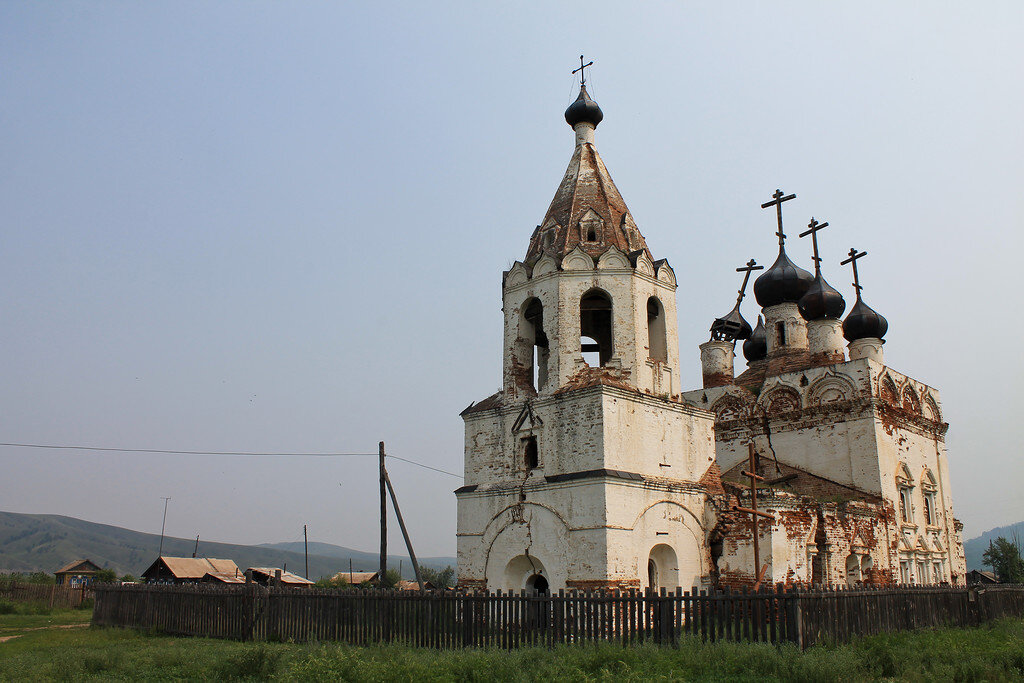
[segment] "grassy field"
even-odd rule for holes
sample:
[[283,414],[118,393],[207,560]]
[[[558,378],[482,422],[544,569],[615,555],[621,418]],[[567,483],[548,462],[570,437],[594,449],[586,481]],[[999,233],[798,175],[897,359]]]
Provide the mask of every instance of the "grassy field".
[[8,614],[0,616],[0,636],[18,635],[0,644],[0,680],[294,680],[422,681],[641,680],[758,681],[915,680],[990,681],[1024,679],[1024,620],[1006,620],[977,629],[948,629],[874,637],[837,647],[817,647],[801,654],[794,648],[752,644],[685,642],[677,649],[655,647],[577,646],[512,651],[480,650],[441,652],[396,646],[355,648],[331,644],[257,644],[149,635],[129,631],[54,627],[79,625],[88,621],[88,611],[70,610],[47,614]]

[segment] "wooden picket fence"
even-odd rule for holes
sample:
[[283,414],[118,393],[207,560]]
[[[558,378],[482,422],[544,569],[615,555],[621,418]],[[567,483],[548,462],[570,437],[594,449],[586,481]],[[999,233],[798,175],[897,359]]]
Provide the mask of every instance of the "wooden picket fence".
[[52,608],[71,608],[80,606],[86,598],[92,597],[92,587],[78,585],[74,586],[4,581],[0,583],[0,600],[22,603],[29,602],[43,603]]
[[938,626],[971,626],[1005,616],[1024,616],[1024,586],[991,586],[976,588],[903,586],[876,590],[783,590],[751,592],[560,592],[556,594],[440,592],[426,593],[361,590],[328,590],[263,587],[253,584],[237,586],[177,585],[96,585],[92,625],[153,630],[167,634],[264,641],[338,641],[357,645],[396,642],[431,648],[549,646],[561,643],[597,642],[678,644],[682,638],[778,643],[791,642],[802,648],[823,642],[844,642],[855,636]]

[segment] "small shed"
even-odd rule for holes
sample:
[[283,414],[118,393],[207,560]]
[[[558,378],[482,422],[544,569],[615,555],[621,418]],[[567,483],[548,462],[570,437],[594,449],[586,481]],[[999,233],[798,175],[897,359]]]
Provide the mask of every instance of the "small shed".
[[968,585],[987,584],[998,584],[1000,582],[993,572],[980,570],[972,570],[967,573],[966,580]]
[[332,577],[332,581],[344,581],[351,585],[360,585],[364,583],[368,583],[375,584],[379,583],[379,572],[343,571],[336,574]]
[[102,568],[97,565],[88,559],[80,559],[71,562],[55,572],[56,582],[57,585],[78,586],[88,585],[93,581],[96,575]]
[[[234,561],[225,559],[173,557],[161,556],[142,573],[142,577],[149,583],[197,583],[201,582],[244,583],[244,576]],[[241,581],[236,581],[236,577],[241,577]]]
[[[420,591],[420,585],[418,582],[409,580],[400,580],[395,588],[402,591]],[[423,589],[429,591],[437,590],[436,588],[430,581],[423,581]]]
[[280,585],[288,587],[305,587],[314,585],[314,582],[291,572],[284,571],[278,568],[268,567],[253,567],[246,570],[252,574],[253,581],[265,586],[270,585],[274,583],[277,572],[281,571],[281,576]]

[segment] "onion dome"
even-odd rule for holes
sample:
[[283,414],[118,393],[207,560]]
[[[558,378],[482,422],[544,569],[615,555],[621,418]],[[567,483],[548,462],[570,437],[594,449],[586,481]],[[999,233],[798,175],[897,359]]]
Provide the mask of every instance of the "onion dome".
[[570,126],[574,127],[579,123],[585,122],[592,124],[595,128],[603,119],[603,113],[597,103],[590,98],[585,86],[581,86],[579,97],[565,110],[565,120]]
[[843,323],[843,337],[850,342],[860,339],[871,338],[882,339],[886,333],[888,328],[887,320],[880,314],[865,304],[858,295],[858,299]]
[[845,300],[840,293],[826,282],[819,271],[810,287],[798,303],[799,312],[805,320],[839,319],[845,310],[846,306]]
[[743,343],[743,353],[748,363],[765,359],[767,355],[767,336],[762,317],[758,316],[757,326],[753,330],[751,336]]
[[739,303],[725,316],[715,319],[710,329],[713,340],[729,341],[738,340],[744,340],[749,338],[752,332],[750,325],[742,316],[739,309]]
[[787,256],[784,247],[780,245],[779,256],[773,265],[755,280],[754,287],[754,294],[758,304],[764,308],[787,302],[795,303],[799,301],[812,285],[814,278],[809,272],[798,267]]

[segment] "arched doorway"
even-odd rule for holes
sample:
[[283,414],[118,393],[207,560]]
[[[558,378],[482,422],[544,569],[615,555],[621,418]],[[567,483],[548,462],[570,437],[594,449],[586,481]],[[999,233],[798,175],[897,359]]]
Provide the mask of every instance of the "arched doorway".
[[651,550],[648,558],[647,587],[656,592],[662,588],[668,590],[675,590],[679,581],[679,573],[677,556],[673,548],[666,544],[657,544]]
[[549,584],[547,579],[541,574],[533,574],[527,579],[526,584],[527,590],[534,594],[541,595],[547,595],[549,590]]

